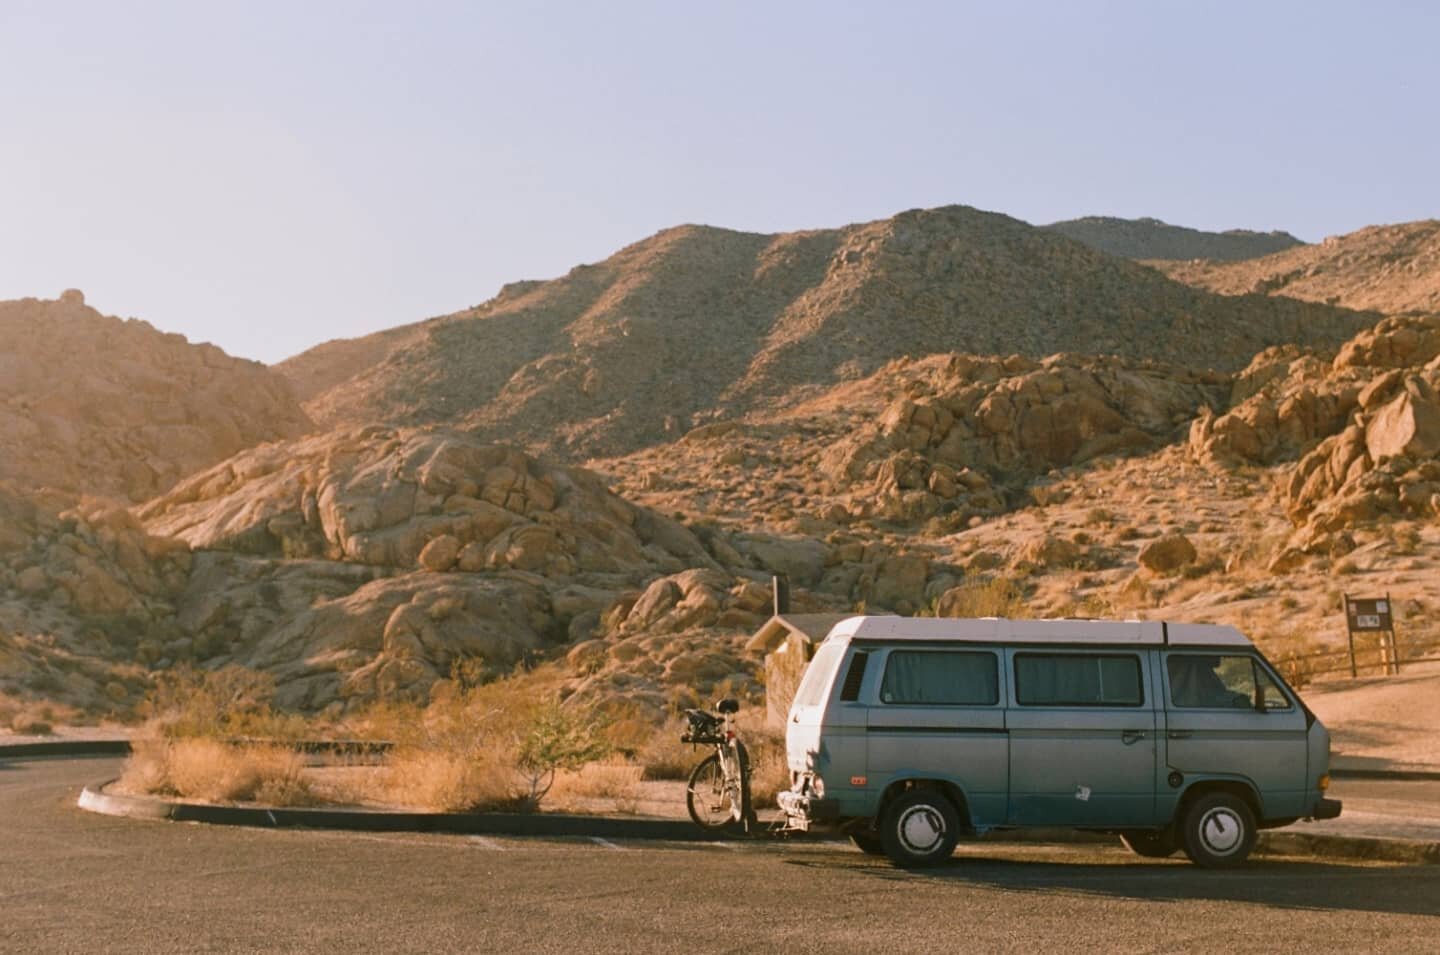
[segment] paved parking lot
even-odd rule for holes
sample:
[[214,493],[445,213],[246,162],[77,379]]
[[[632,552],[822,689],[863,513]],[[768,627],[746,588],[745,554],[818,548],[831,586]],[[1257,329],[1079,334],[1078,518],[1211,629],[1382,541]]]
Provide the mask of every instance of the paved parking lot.
[[902,872],[839,843],[709,844],[252,830],[118,819],[79,812],[73,805],[79,787],[114,774],[118,761],[77,760],[0,763],[0,949],[7,951],[673,951],[1006,951],[1120,949],[1127,951],[1433,951],[1440,932],[1440,866],[1334,863],[1311,859],[1267,859],[1235,872],[1206,872],[1179,861],[1145,862],[1111,846],[992,844],[962,846],[951,865],[921,873]]

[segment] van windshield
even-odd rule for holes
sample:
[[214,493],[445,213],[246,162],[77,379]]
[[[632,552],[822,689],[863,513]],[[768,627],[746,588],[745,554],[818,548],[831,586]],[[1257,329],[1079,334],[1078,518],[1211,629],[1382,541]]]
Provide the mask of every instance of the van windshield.
[[795,696],[795,705],[808,707],[820,704],[825,690],[829,687],[843,650],[841,646],[830,642],[821,646],[810,663]]

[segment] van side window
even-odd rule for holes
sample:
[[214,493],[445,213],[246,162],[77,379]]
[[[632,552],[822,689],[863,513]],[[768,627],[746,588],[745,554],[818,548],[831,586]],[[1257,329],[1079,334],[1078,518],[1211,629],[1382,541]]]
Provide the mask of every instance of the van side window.
[[889,654],[881,687],[880,699],[887,704],[993,705],[999,702],[997,661],[994,653],[966,651],[908,651],[896,650]]
[[1172,705],[1178,708],[1253,709],[1256,705],[1258,686],[1259,698],[1267,709],[1291,709],[1291,704],[1274,680],[1261,668],[1255,658],[1249,655],[1176,653],[1168,656],[1166,664]]
[[1274,679],[1259,663],[1255,662],[1255,674],[1257,684],[1264,709],[1280,711],[1292,709],[1293,705],[1287,696]]
[[1016,697],[1018,704],[1032,706],[1141,706],[1144,701],[1139,658],[1130,655],[1017,653],[1014,658]]
[[869,653],[864,651],[858,651],[853,654],[842,686],[840,698],[842,702],[850,702],[857,701],[869,658]]

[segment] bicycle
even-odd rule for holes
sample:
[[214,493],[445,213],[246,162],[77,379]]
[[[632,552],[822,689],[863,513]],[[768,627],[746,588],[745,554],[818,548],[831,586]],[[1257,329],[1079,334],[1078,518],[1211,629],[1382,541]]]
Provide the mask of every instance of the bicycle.
[[703,710],[691,709],[685,711],[690,730],[680,737],[683,743],[713,746],[715,751],[704,758],[691,772],[687,785],[687,807],[691,820],[703,830],[712,831],[735,828],[747,833],[753,828],[755,820],[750,797],[750,768],[748,752],[735,731],[733,717],[740,707],[735,699],[723,699],[715,705],[717,716]]

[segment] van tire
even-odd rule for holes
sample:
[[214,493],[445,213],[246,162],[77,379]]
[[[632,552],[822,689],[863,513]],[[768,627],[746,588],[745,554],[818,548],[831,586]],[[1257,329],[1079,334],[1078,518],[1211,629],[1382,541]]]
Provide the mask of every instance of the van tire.
[[1254,813],[1244,799],[1227,792],[1217,792],[1201,796],[1188,806],[1181,827],[1183,846],[1191,861],[1204,867],[1219,868],[1236,866],[1244,862],[1255,845],[1257,834]]
[[856,847],[865,854],[875,856],[884,856],[886,852],[879,835],[871,831],[850,832],[849,838]]
[[894,864],[903,867],[927,867],[943,862],[952,855],[959,838],[959,816],[953,804],[940,791],[933,789],[912,789],[896,797],[885,809],[880,823],[880,841],[885,853]]
[[1134,830],[1120,833],[1121,843],[1134,854],[1147,858],[1165,858],[1174,854],[1180,848],[1175,833],[1169,829],[1160,831]]

